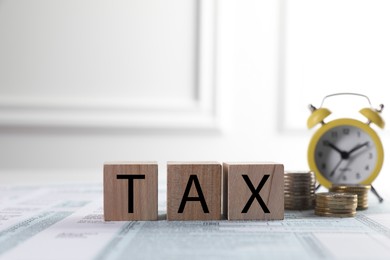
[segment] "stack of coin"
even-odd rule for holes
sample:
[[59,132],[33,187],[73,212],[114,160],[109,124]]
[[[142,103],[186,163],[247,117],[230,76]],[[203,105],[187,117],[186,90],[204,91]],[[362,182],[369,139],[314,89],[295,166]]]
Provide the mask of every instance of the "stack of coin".
[[316,193],[316,199],[315,214],[320,216],[333,217],[354,217],[356,214],[357,201],[358,201],[356,194],[327,192],[327,193]]
[[358,197],[358,201],[357,210],[364,210],[368,208],[368,192],[371,188],[371,185],[353,184],[345,184],[341,185],[336,185],[332,186],[329,190],[331,192],[343,193],[356,194]]
[[285,209],[298,210],[312,209],[314,206],[315,179],[314,173],[310,171],[295,171],[293,172],[285,172],[284,177],[284,189]]

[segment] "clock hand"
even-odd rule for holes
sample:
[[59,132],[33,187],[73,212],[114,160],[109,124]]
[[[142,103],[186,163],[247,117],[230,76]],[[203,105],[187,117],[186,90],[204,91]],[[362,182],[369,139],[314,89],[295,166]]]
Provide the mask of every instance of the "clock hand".
[[335,173],[337,169],[340,165],[343,160],[343,158],[340,158],[339,162],[338,162],[331,172],[329,176],[329,177],[333,177],[333,176]]
[[[341,171],[341,172],[340,174],[334,182],[335,183],[339,183],[342,176],[345,176],[346,172],[347,171]],[[354,158],[353,158],[349,160],[348,161],[347,163],[344,167],[346,170],[354,160]]]
[[335,150],[341,154],[343,151],[340,150],[340,149],[330,142],[325,140],[324,143],[325,146],[328,146]]
[[349,151],[346,153],[349,155],[354,152],[362,148],[363,147],[368,145],[369,143],[370,142],[366,142],[362,144],[360,144],[358,145],[353,148]]
[[345,151],[343,151],[341,150],[332,143],[328,141],[325,140],[323,144],[326,146],[328,146],[335,150],[340,154],[342,159],[348,159],[349,157],[349,153]]
[[[348,162],[347,163],[344,167],[345,168],[349,168],[350,165],[361,155],[366,153],[366,150],[362,150],[364,151],[361,151],[357,153],[356,153],[350,157],[349,158]],[[340,178],[344,175],[345,175],[346,172],[342,172],[338,177],[336,181],[334,182],[339,182]]]

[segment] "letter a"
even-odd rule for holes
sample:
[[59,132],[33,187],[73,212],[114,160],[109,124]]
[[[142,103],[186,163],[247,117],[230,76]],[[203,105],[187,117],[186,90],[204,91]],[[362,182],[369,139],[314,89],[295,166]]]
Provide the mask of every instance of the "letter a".
[[[185,206],[187,201],[200,201],[202,208],[204,213],[209,213],[209,212],[203,193],[197,176],[195,175],[190,175],[189,180],[186,187],[178,212],[179,213],[183,213]],[[189,194],[191,189],[192,183],[194,183],[199,197],[189,197]]]

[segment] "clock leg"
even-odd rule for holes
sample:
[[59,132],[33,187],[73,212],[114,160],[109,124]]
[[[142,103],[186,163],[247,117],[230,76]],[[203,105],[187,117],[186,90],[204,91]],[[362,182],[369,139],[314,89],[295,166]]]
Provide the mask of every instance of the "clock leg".
[[371,190],[378,199],[381,204],[383,201],[383,199],[372,185],[371,186]]

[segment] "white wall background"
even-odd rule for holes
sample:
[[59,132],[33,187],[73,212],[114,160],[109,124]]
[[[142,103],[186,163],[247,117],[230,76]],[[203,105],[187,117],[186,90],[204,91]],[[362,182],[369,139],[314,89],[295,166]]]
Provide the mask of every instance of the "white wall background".
[[[0,169],[2,182],[15,182],[21,178],[41,181],[45,178],[61,181],[66,179],[101,180],[103,161],[118,160],[157,160],[160,164],[160,171],[164,176],[166,160],[273,161],[284,163],[286,169],[307,169],[306,154],[308,142],[313,132],[305,129],[305,121],[309,113],[306,109],[308,103],[319,105],[324,93],[351,91],[363,92],[372,97],[374,106],[390,101],[383,93],[389,82],[389,37],[386,29],[390,26],[390,20],[387,16],[390,6],[386,1],[372,0],[309,1],[203,0],[66,1],[60,0],[0,0]],[[386,159],[383,170],[376,183],[378,189],[385,188],[390,178],[387,174],[389,167]],[[383,140],[385,151],[390,148],[388,131],[377,130]],[[384,118],[389,121],[385,107]]]

